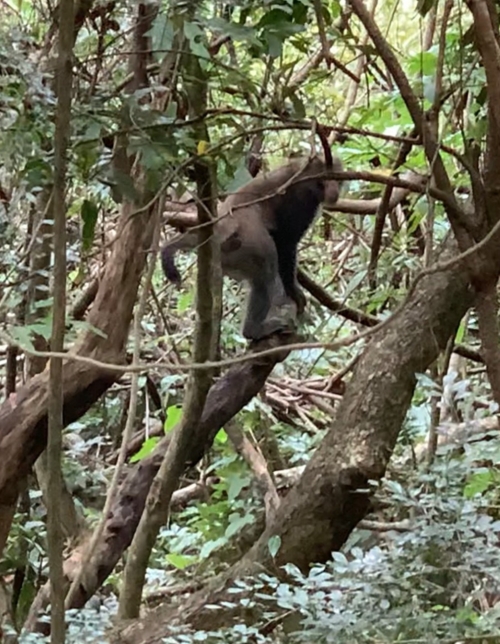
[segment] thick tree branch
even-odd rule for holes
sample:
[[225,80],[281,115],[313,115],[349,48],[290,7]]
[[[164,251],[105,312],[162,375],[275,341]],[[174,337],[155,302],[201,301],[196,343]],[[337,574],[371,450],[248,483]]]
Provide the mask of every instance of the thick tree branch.
[[[147,496],[153,480],[165,456],[170,440],[169,436],[163,438],[152,453],[137,465],[132,467],[122,484],[116,501],[111,509],[101,540],[96,549],[85,578],[90,582],[86,586],[80,585],[72,603],[72,608],[82,607],[108,577],[132,540],[144,508]],[[286,347],[283,353],[277,354],[236,365],[228,370],[210,389],[201,419],[192,438],[186,458],[185,467],[189,467],[197,463],[210,447],[217,432],[251,400],[262,388],[275,365],[286,357]],[[269,346],[276,346],[276,340],[268,340]],[[73,576],[70,565],[67,566],[67,574]]]
[[[89,329],[83,336],[74,351],[79,354],[110,362],[120,362],[124,360],[130,320],[145,259],[145,249],[150,247],[153,227],[147,213],[131,216],[135,209],[132,204],[128,203],[124,206],[117,237],[121,241],[113,246],[95,302],[88,317]],[[7,400],[0,407],[0,450],[3,456],[0,465],[0,505],[9,505],[17,496],[19,482],[27,473],[46,445],[47,431],[47,399],[48,371],[44,371],[19,389],[14,400]],[[79,418],[117,378],[117,373],[76,362],[68,362],[63,365],[64,409],[64,424]]]
[[[496,133],[500,133],[500,45],[498,41],[498,15],[491,16],[488,8],[488,4],[486,0],[468,0],[467,4],[472,14],[474,22],[474,31],[475,37],[487,78],[489,116],[494,120]],[[496,145],[500,146],[500,139],[496,139]],[[496,24],[492,23],[494,18]]]

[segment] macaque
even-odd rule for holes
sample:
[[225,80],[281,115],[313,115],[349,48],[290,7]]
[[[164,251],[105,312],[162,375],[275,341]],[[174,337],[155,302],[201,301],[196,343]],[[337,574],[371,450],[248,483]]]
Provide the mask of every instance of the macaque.
[[[297,315],[304,311],[306,300],[297,283],[296,272],[297,245],[314,220],[321,204],[332,207],[339,198],[340,181],[332,178],[330,172],[342,172],[341,161],[329,153],[326,161],[319,157],[293,159],[287,164],[269,173],[258,176],[226,198],[219,211],[218,221],[214,225],[214,233],[219,240],[223,273],[239,281],[249,282],[250,290],[243,330],[244,337],[250,340],[258,340],[277,332],[293,330]],[[194,232],[176,238],[163,247],[161,255],[163,271],[169,280],[179,285],[181,277],[174,261],[175,251],[195,247],[198,235]]]

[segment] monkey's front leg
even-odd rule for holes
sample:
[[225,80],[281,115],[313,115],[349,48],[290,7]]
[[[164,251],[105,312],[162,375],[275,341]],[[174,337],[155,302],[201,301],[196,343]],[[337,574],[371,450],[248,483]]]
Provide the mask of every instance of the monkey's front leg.
[[302,289],[299,287],[296,276],[296,244],[291,243],[288,239],[288,243],[280,242],[275,240],[277,251],[279,273],[286,295],[294,301],[297,307],[297,312],[300,316],[304,312],[307,301]]

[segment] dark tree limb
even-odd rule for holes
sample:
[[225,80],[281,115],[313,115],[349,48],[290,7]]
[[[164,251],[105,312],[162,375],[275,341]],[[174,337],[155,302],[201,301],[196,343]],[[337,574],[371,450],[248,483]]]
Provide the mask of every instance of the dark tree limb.
[[[488,108],[487,146],[484,164],[484,187],[474,184],[474,194],[476,210],[480,213],[482,230],[484,235],[496,224],[500,217],[500,181],[499,177],[500,157],[500,87],[498,81],[498,70],[500,62],[500,38],[498,26],[498,13],[494,5],[484,0],[469,0],[467,4],[473,17],[475,42],[481,57],[487,80]],[[471,268],[476,294],[475,306],[478,318],[479,335],[481,339],[482,355],[485,361],[489,380],[495,401],[500,404],[500,357],[498,317],[497,284],[500,271],[500,262],[498,262],[498,241],[500,234],[486,250],[489,255],[484,258],[473,258]]]
[[334,298],[323,288],[319,285],[300,268],[297,275],[299,284],[305,288],[316,299],[328,309],[337,313],[343,317],[353,322],[361,324],[365,326],[372,327],[380,323],[380,320],[376,317],[354,308],[347,306],[343,301]]
[[[390,205],[394,187],[388,184],[385,188],[381,198],[379,206],[376,213],[372,243],[370,251],[370,258],[368,268],[368,277],[370,288],[375,290],[376,286],[376,274],[379,256],[382,244],[382,238],[385,221],[387,215],[391,210]],[[405,162],[412,148],[412,143],[405,141],[400,144],[400,146],[397,157],[393,166],[393,172],[398,170]],[[413,138],[416,134],[415,130],[409,135]]]
[[[80,586],[74,597],[70,608],[81,608],[102,584],[114,568],[131,542],[143,511],[147,496],[152,482],[164,458],[170,440],[170,436],[163,438],[152,453],[138,464],[130,469],[120,488],[117,499],[112,509],[100,543],[94,553],[85,579],[92,581],[86,587]],[[186,468],[196,464],[210,447],[218,431],[246,405],[262,388],[275,365],[286,357],[287,353],[284,347],[284,352],[242,363],[230,368],[210,389],[200,422],[195,430],[186,461]],[[276,345],[276,340],[270,340],[262,343],[261,349]]]

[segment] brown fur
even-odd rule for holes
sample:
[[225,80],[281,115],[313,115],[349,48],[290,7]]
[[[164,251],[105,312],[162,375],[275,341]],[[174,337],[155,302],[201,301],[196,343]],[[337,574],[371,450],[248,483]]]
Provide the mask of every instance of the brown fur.
[[[243,334],[250,339],[258,339],[290,327],[297,311],[301,313],[305,304],[305,299],[296,282],[296,251],[298,243],[313,221],[321,203],[331,206],[338,200],[340,182],[328,177],[328,171],[323,160],[317,156],[310,159],[297,159],[269,173],[257,177],[228,197],[220,207],[219,220],[213,228],[221,244],[221,260],[223,273],[240,281],[249,281],[251,288]],[[180,275],[175,265],[174,258],[176,250],[194,247],[198,238],[195,234],[176,239],[162,249],[162,263],[166,278],[180,284]],[[339,172],[342,168],[339,159],[334,159],[332,171]]]

